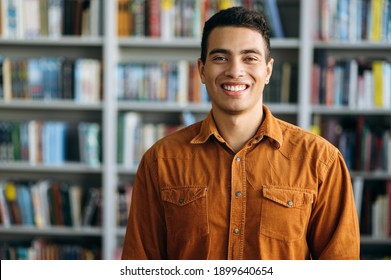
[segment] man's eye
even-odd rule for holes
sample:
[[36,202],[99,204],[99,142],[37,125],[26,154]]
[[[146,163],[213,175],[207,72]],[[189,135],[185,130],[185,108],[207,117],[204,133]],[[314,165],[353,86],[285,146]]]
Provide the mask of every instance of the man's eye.
[[227,58],[223,56],[217,56],[212,60],[217,61],[227,61]]
[[246,60],[244,61],[253,62],[254,60],[254,62],[259,60],[255,57],[248,57],[244,59]]

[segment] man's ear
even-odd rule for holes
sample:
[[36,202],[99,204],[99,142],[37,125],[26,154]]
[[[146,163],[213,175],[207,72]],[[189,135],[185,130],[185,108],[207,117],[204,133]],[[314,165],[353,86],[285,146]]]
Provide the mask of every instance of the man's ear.
[[266,73],[269,80],[270,80],[270,76],[271,78],[273,68],[274,60],[272,57],[268,62],[267,65]]
[[199,58],[197,62],[198,70],[200,77],[202,83],[205,84],[204,68],[204,65],[201,59]]

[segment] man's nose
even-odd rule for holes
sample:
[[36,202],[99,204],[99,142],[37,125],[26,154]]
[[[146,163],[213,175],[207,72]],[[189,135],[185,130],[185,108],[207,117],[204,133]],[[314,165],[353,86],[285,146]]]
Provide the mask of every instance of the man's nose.
[[244,69],[242,61],[238,59],[233,59],[227,64],[227,68],[225,72],[225,75],[231,78],[238,78],[243,76],[245,72]]

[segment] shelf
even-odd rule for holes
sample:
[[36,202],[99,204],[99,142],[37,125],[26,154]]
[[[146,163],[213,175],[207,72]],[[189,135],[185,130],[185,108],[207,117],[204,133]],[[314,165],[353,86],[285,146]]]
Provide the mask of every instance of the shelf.
[[52,166],[38,165],[33,165],[27,162],[0,162],[0,172],[8,171],[19,172],[42,173],[60,173],[58,172],[65,173],[79,173],[83,174],[87,173],[94,174],[98,174],[102,172],[102,166],[96,167],[89,166],[81,163],[66,163],[62,165],[55,166],[51,165]]
[[336,49],[347,50],[349,51],[353,49],[356,50],[389,50],[390,48],[390,42],[382,42],[364,41],[360,41],[352,42],[348,41],[344,42],[338,41],[314,41],[314,47],[318,49]]
[[92,111],[97,110],[102,110],[103,106],[102,102],[96,103],[82,103],[70,100],[36,100],[32,99],[18,100],[14,99],[9,101],[0,101],[0,109],[32,109],[43,110],[41,109],[48,110],[72,110],[76,111],[92,110]]
[[210,109],[210,103],[190,104],[181,104],[174,102],[155,102],[133,101],[118,101],[118,110],[123,111],[128,111],[133,110],[133,111],[156,112],[184,112],[186,111],[202,113],[207,113]]
[[127,168],[122,166],[118,166],[117,169],[118,174],[123,175],[127,175],[132,176],[136,175],[137,169],[138,168]]
[[102,236],[102,229],[98,227],[73,227],[55,226],[51,226],[42,228],[38,228],[31,226],[26,226],[20,225],[22,226],[16,225],[18,226],[14,226],[8,227],[0,226],[0,235],[33,235],[38,236],[36,235],[43,236],[73,236],[77,237],[82,236]]
[[391,245],[391,238],[383,237],[382,238],[362,235],[360,239],[361,243],[361,244],[370,245]]
[[[54,236],[60,239],[64,236],[75,237],[101,237],[101,241],[97,242],[102,249],[103,259],[112,259],[119,240],[125,236],[125,227],[116,227],[116,194],[118,182],[128,180],[136,175],[137,169],[126,168],[117,164],[117,142],[116,131],[118,114],[127,111],[141,112],[146,119],[164,121],[165,119],[177,121],[177,114],[191,112],[197,117],[207,114],[211,108],[211,103],[194,104],[190,103],[182,104],[171,102],[148,102],[121,100],[115,100],[116,77],[115,77],[117,62],[136,62],[191,60],[195,62],[198,58],[201,47],[201,38],[176,38],[168,40],[144,37],[117,37],[117,1],[106,1],[100,0],[101,8],[103,36],[95,37],[71,36],[14,39],[0,38],[0,55],[19,58],[48,56],[78,58],[95,58],[100,60],[103,66],[102,85],[104,100],[93,104],[79,103],[73,100],[18,100],[0,101],[0,119],[12,120],[29,119],[57,119],[69,123],[73,130],[80,121],[91,121],[100,123],[102,131],[102,165],[94,167],[78,162],[69,162],[57,166],[33,165],[28,162],[0,162],[0,174],[6,179],[31,178],[38,179],[48,177],[70,178],[84,182],[100,184],[103,196],[102,221],[102,228],[92,227],[84,227],[78,228],[54,226],[43,228],[23,226],[0,227],[0,236],[12,239],[14,235],[23,237]],[[298,63],[298,104],[285,104],[265,103],[274,115],[285,117],[304,128],[309,128],[312,116],[316,115],[345,116],[358,116],[391,117],[391,109],[364,109],[317,105],[310,105],[311,87],[311,71],[315,51],[329,51],[338,58],[349,56],[382,56],[390,59],[391,42],[359,41],[355,42],[325,41],[314,40],[311,33],[312,23],[316,17],[311,14],[314,1],[295,0],[291,1],[278,1],[278,5],[287,5],[290,14],[285,22],[295,21],[291,27],[300,27],[294,33],[299,34],[299,38],[270,39],[271,48],[278,60]],[[350,171],[352,180],[391,180],[391,172],[368,172]],[[391,238],[375,238],[368,236],[361,236],[361,244],[369,245],[391,245]],[[289,8],[292,3],[295,10]]]
[[0,45],[7,46],[43,46],[41,45],[48,46],[57,46],[61,47],[68,46],[92,47],[103,47],[103,37],[91,37],[69,36],[64,36],[62,37],[44,37],[32,38],[18,39],[0,38]]
[[[188,38],[178,38],[167,40],[162,39],[158,38],[138,37],[131,37],[129,38],[119,38],[118,41],[120,47],[132,47],[155,48],[181,48],[200,49],[200,39]],[[272,48],[282,49],[297,48],[299,47],[299,39],[275,39],[271,38],[270,43]]]
[[350,173],[351,177],[356,179],[375,180],[390,180],[391,178],[391,174],[390,172],[380,171],[367,172],[363,171],[350,171]]
[[[205,113],[209,113],[211,106],[209,103],[191,104],[181,104],[173,102],[155,102],[133,101],[118,101],[118,111],[132,111],[155,112],[182,112]],[[273,113],[286,114],[298,114],[298,106],[295,104],[283,104],[265,103]]]
[[381,108],[367,109],[351,108],[347,106],[336,106],[316,105],[312,105],[311,110],[313,114],[326,115],[390,115],[391,117],[391,110],[389,109]]

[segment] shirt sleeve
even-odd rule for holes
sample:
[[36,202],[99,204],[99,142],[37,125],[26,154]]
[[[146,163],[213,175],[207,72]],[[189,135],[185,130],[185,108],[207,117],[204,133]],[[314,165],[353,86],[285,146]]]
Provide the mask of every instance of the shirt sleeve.
[[318,195],[311,215],[308,233],[308,242],[312,259],[326,259],[330,260],[343,259],[360,259],[360,234],[357,213],[354,201],[353,190],[350,175],[343,158],[339,151],[335,151],[329,163],[323,163],[318,189]]
[[138,260],[155,259],[166,259],[165,247],[166,233],[165,220],[159,193],[156,173],[156,169],[151,162],[149,165],[144,156],[140,163],[133,186],[132,199],[123,247],[122,255],[122,259]]

